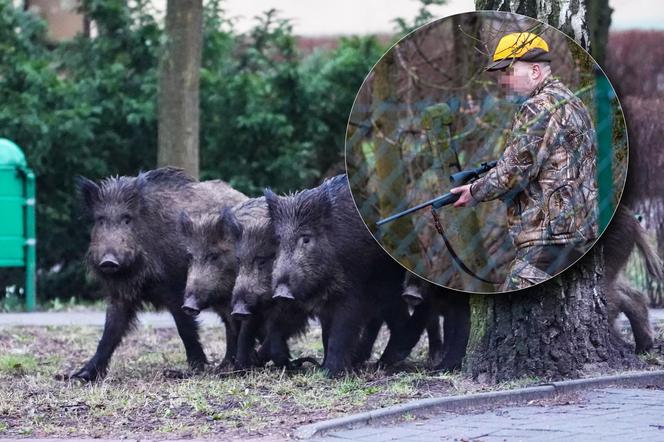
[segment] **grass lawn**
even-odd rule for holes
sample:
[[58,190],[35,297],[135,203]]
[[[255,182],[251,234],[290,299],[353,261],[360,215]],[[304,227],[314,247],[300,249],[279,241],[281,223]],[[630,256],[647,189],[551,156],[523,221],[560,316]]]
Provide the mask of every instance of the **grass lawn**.
[[[56,380],[57,376],[78,369],[94,352],[101,330],[94,327],[14,327],[0,329],[0,437],[58,437],[171,439],[176,438],[262,438],[276,440],[287,438],[300,425],[349,413],[393,405],[415,399],[525,386],[542,382],[531,378],[502,385],[485,386],[457,374],[434,373],[426,371],[426,339],[421,340],[408,361],[394,371],[375,371],[370,364],[366,370],[342,379],[328,380],[313,368],[290,373],[274,368],[259,369],[247,373],[217,376],[208,373],[177,380],[166,375],[169,369],[187,370],[183,347],[175,329],[156,329],[140,327],[128,336],[115,354],[106,380],[93,384]],[[312,356],[322,360],[320,329],[314,328],[306,336],[294,342],[292,348],[293,357]],[[208,357],[215,362],[222,358],[224,350],[223,333],[220,328],[204,328],[202,337]],[[650,364],[660,364],[660,357],[650,355]],[[377,349],[386,339],[383,333]]]

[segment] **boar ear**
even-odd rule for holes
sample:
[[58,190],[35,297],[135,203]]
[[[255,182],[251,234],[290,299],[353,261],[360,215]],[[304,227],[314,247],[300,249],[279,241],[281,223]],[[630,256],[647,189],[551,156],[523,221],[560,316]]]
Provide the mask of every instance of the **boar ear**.
[[148,173],[141,171],[140,171],[134,182],[134,190],[138,193],[136,194],[140,194],[145,191],[145,190],[149,184],[149,177]]
[[273,219],[279,202],[279,197],[269,188],[265,188],[263,193],[265,197],[268,208],[269,214],[271,219]]
[[183,236],[187,237],[191,237],[193,234],[193,229],[194,229],[192,220],[186,211],[181,211],[179,216],[178,223],[178,230]]
[[230,207],[224,207],[220,212],[219,216],[217,220],[217,229],[219,233],[222,237],[229,235],[235,240],[239,240],[242,234],[242,227],[237,220]]
[[147,191],[147,188],[150,184],[149,180],[149,176],[147,172],[140,171],[134,182],[132,187],[128,196],[127,203],[135,210],[139,208]]
[[322,192],[319,202],[319,209],[321,216],[325,219],[329,219],[332,214],[332,201],[333,197],[329,189],[330,188],[326,188],[324,192]]
[[94,208],[96,204],[100,201],[100,187],[93,181],[81,176],[76,177],[76,185],[79,197],[82,204],[88,212],[91,212]]

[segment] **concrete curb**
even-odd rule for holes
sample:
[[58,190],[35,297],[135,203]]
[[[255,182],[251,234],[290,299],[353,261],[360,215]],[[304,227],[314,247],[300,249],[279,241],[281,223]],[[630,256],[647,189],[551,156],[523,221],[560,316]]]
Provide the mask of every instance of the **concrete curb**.
[[502,404],[548,398],[555,393],[555,388],[551,384],[508,391],[502,391],[459,396],[426,399],[418,400],[385,408],[324,421],[299,427],[294,433],[295,437],[299,439],[306,439],[334,429],[345,429],[369,425],[378,421],[401,416],[407,413],[415,414],[419,412],[435,410],[444,411],[453,411],[498,403]]
[[616,375],[593,378],[564,381],[551,383],[550,385],[554,386],[557,394],[569,393],[574,391],[583,390],[587,390],[593,388],[600,388],[608,386],[617,386],[626,387],[655,385],[660,386],[664,386],[664,370],[653,371],[639,372],[622,375]]
[[551,398],[557,395],[577,391],[616,385],[626,387],[656,385],[664,387],[664,370],[662,371],[640,372],[620,375],[556,382],[533,387],[504,391],[418,400],[399,405],[305,425],[295,429],[294,436],[298,439],[308,439],[333,430],[354,428],[373,424],[382,420],[392,419],[400,417],[407,413],[414,414],[434,411],[460,411],[490,405],[490,406],[524,403],[534,400]]

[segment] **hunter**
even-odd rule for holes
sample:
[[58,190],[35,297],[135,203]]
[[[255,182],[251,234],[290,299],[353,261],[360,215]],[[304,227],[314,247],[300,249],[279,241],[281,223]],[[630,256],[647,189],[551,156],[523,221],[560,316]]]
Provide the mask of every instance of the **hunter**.
[[505,35],[499,42],[486,71],[500,71],[499,84],[509,92],[525,98],[514,118],[504,152],[493,169],[474,183],[454,188],[450,192],[461,194],[454,207],[468,206],[499,198],[507,204],[508,227],[517,254],[499,291],[512,291],[540,283],[563,271],[583,255],[597,237],[596,136],[588,109],[581,100],[551,73],[549,46],[543,38],[532,33],[521,32]]

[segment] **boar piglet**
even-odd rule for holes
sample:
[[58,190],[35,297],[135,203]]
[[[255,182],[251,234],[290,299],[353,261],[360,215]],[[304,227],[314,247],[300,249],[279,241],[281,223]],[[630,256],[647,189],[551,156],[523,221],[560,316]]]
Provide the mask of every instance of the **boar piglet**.
[[90,381],[104,376],[113,352],[135,322],[137,313],[144,304],[151,304],[157,308],[165,308],[172,314],[185,348],[188,362],[193,369],[201,368],[207,361],[199,340],[197,322],[181,310],[187,273],[187,264],[185,242],[177,228],[178,217],[183,210],[194,212],[211,211],[222,205],[235,205],[246,197],[223,182],[197,183],[181,170],[167,167],[139,174],[137,177],[113,177],[104,179],[99,184],[81,177],[78,181],[78,188],[84,205],[94,222],[86,261],[89,272],[98,281],[108,301],[104,330],[95,354],[82,368],[70,376]]
[[354,205],[345,174],[325,181],[318,187],[286,196],[278,196],[266,189],[265,195],[279,244],[272,275],[273,296],[283,303],[288,303],[318,317],[321,323],[324,352],[323,368],[329,376],[336,376],[350,369],[357,358],[357,353],[364,351],[359,344],[360,339],[369,324],[384,320],[390,329],[390,341],[387,348],[394,347],[394,340],[401,336],[408,317],[408,311],[400,296],[403,271],[377,244],[362,221]]
[[237,338],[240,326],[239,321],[231,317],[231,296],[237,273],[236,244],[240,236],[240,228],[232,215],[230,208],[226,208],[217,213],[196,214],[191,216],[186,212],[182,212],[179,221],[179,229],[186,241],[187,258],[189,264],[182,308],[187,315],[196,316],[204,309],[211,308],[219,315],[225,327],[226,335],[226,353],[218,369],[234,365],[237,348]]
[[[233,212],[241,227],[241,234],[236,253],[239,267],[232,298],[233,316],[242,319],[236,364],[237,369],[247,368],[252,365],[262,365],[271,360],[278,366],[285,366],[289,364],[290,355],[287,342],[289,338],[305,332],[308,322],[308,316],[296,307],[292,309],[287,321],[280,321],[280,308],[272,298],[272,268],[277,249],[277,242],[269,215],[265,197],[248,200],[234,208]],[[258,353],[254,353],[254,348],[257,341],[262,342]]]
[[[461,368],[462,361],[465,354],[470,332],[470,311],[468,294],[447,289],[428,282],[408,272],[403,283],[403,296],[413,308],[413,313],[409,321],[406,333],[406,337],[401,343],[400,352],[410,353],[426,327],[429,346],[429,360],[433,370],[444,370],[449,371]],[[440,335],[440,316],[443,316],[443,340]]]

